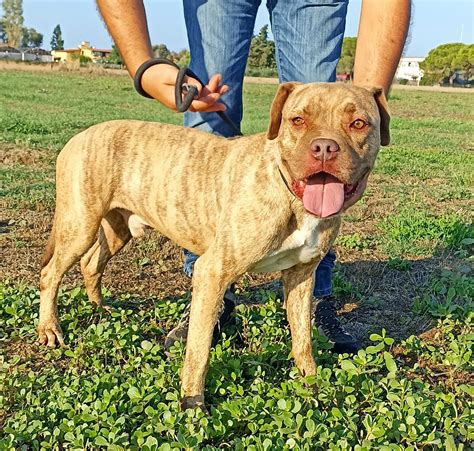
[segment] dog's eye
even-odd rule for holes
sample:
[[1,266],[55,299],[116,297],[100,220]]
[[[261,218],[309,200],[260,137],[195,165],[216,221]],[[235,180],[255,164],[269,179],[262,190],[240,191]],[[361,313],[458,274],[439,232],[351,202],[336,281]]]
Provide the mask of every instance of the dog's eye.
[[296,117],[292,119],[291,120],[293,124],[293,125],[297,126],[301,126],[305,124],[305,122],[303,118],[301,117]]
[[368,125],[364,120],[360,119],[357,119],[351,123],[350,127],[355,129],[360,130],[364,128]]

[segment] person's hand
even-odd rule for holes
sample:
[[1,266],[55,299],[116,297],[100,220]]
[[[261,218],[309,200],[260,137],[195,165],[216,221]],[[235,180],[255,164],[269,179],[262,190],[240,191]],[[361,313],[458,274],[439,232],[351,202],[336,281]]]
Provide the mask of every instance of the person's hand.
[[[142,76],[142,87],[147,93],[167,107],[176,111],[175,96],[175,84],[178,71],[175,67],[165,64],[160,64],[149,67]],[[191,103],[189,111],[194,112],[208,112],[225,111],[226,108],[224,104],[219,102],[220,96],[229,90],[228,85],[221,85],[221,74],[216,74],[212,76],[207,85],[203,86],[196,80],[190,77],[185,77],[184,82],[195,85],[198,89],[199,97]]]

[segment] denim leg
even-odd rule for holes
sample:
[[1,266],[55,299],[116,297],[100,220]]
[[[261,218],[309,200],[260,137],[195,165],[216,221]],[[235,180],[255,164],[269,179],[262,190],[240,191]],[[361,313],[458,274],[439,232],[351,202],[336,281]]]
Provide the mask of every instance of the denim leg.
[[272,30],[275,39],[277,64],[280,81],[317,82],[324,82],[335,81],[337,63],[340,56],[345,28],[348,0],[268,0],[267,5],[270,15]]
[[335,252],[331,249],[322,260],[318,266],[315,273],[315,279],[316,277],[315,285],[313,291],[313,296],[318,297],[328,296],[332,294],[332,276],[336,258]]
[[[228,84],[230,89],[222,98],[227,107],[226,113],[239,129],[243,114],[242,99],[242,91],[243,79],[257,12],[261,0],[184,0],[183,5],[191,57],[190,68],[206,83],[213,74],[220,73],[224,84]],[[192,127],[202,123],[198,128],[227,137],[233,136],[235,132],[215,113],[189,113],[185,114],[185,126]]]
[[183,272],[190,278],[192,278],[194,264],[198,257],[197,255],[193,253],[188,250],[183,248],[184,259]]

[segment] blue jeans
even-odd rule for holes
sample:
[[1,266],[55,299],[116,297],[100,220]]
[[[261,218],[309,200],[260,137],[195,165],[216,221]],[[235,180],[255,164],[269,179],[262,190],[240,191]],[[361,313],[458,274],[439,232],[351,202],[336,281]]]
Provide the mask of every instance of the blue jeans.
[[[242,94],[243,79],[255,23],[256,15],[261,0],[183,0],[184,11],[191,57],[190,67],[204,82],[216,73],[222,74],[223,83],[229,85],[229,91],[221,98],[227,106],[226,113],[236,125],[240,127],[243,115]],[[276,58],[280,82],[291,81],[308,82],[335,81],[336,67],[340,55],[345,27],[348,0],[267,0],[267,6],[276,47]],[[192,127],[199,124],[199,128],[214,133],[229,137],[234,135],[234,131],[215,113],[185,113],[185,126]],[[336,256],[331,250],[322,261],[317,269],[314,295],[319,297],[331,294],[332,288],[332,272]],[[191,276],[193,264],[197,257],[185,250],[185,272]]]

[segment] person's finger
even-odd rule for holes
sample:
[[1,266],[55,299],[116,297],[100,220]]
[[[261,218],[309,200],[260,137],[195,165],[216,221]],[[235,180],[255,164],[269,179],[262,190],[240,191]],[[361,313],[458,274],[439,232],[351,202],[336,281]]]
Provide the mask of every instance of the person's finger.
[[216,93],[220,95],[222,95],[229,91],[229,86],[227,85],[221,85],[219,86],[213,91],[210,90],[207,85],[205,86],[204,86],[201,92],[201,96],[204,97],[210,94]]
[[201,95],[207,95],[207,94],[216,92],[222,94],[223,94],[229,90],[229,89],[228,85],[221,85],[222,79],[221,75],[219,74],[214,74],[209,81],[203,88]]
[[222,85],[214,92],[220,93],[218,94],[222,95],[229,91],[229,86],[227,85]]
[[206,88],[208,88],[210,92],[216,92],[218,89],[221,83],[222,78],[220,74],[216,74],[212,76],[206,86]]
[[222,112],[226,111],[226,108],[224,104],[220,103],[213,103],[215,104],[211,104],[208,106],[199,106],[199,110],[195,108],[191,105],[188,111],[196,113],[196,112],[203,113],[218,112],[222,111]]
[[223,103],[215,101],[213,99],[205,98],[207,99],[201,100],[201,99],[193,101],[191,105],[192,109],[195,111],[225,111],[226,107]]

